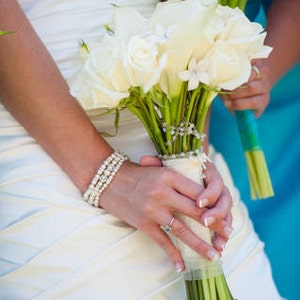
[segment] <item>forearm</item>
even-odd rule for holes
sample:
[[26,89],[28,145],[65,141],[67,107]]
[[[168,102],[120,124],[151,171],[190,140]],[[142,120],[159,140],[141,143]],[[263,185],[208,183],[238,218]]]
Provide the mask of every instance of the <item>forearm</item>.
[[267,31],[266,44],[272,46],[273,50],[267,60],[270,68],[270,77],[272,85],[273,85],[288,71],[297,63],[299,62],[300,56],[300,41],[299,37],[300,31],[300,0],[275,0],[267,14]]
[[4,30],[15,30],[14,34],[0,37],[0,98],[3,103],[12,114],[67,173],[78,187],[84,191],[101,163],[112,151],[111,147],[101,138],[86,116],[75,99],[70,96],[68,87],[66,83],[48,52],[37,36],[16,2],[12,0],[0,0],[0,28]]

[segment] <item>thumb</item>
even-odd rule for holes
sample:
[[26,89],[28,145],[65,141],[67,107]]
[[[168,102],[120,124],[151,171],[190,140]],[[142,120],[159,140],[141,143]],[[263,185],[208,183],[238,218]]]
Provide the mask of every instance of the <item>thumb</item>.
[[140,161],[140,165],[144,167],[157,166],[162,166],[160,159],[155,156],[145,155],[141,157]]

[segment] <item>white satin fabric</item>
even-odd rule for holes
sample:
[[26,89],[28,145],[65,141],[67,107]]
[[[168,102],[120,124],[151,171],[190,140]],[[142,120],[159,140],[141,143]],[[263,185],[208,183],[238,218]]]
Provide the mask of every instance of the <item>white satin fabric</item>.
[[[0,299],[74,299],[133,300],[138,299],[169,300],[186,299],[182,278],[174,270],[165,253],[150,238],[100,209],[95,209],[82,200],[82,195],[66,175],[12,116],[0,104]],[[149,14],[157,2],[153,0],[86,0],[19,0],[33,25],[53,56],[67,80],[73,76],[77,65],[78,39],[82,38],[87,41],[95,39],[102,25],[109,20],[106,16],[111,9],[110,3],[136,5],[144,14]],[[233,295],[240,300],[273,300],[280,299],[272,280],[269,263],[263,251],[263,245],[254,232],[245,207],[239,199],[239,195],[233,186],[229,172],[221,156],[212,152],[211,156],[221,172],[234,197],[234,204],[232,209],[234,232],[226,248],[223,259],[225,272]],[[155,152],[143,128],[134,117],[126,113],[122,116],[120,130],[116,138],[108,139],[113,146],[127,153],[136,162],[142,154],[150,154]],[[94,111],[91,117],[96,126],[107,131],[113,131],[111,120],[98,120]]]

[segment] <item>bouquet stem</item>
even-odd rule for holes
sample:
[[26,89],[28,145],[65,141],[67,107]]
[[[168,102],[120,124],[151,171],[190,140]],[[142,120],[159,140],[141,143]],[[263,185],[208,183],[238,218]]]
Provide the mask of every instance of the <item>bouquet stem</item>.
[[251,195],[251,199],[261,199],[270,197],[274,195],[272,184],[264,154],[261,148],[257,127],[256,121],[252,110],[247,110],[243,111],[236,111],[236,118],[239,131],[246,159]]
[[261,199],[273,196],[274,192],[268,171],[268,169],[263,151],[259,150],[255,150],[253,151],[245,151],[245,156],[248,169],[249,182],[250,186],[251,196],[252,199],[257,199],[257,198]]
[[221,262],[222,261],[218,260],[213,262],[203,261],[201,263],[201,269],[199,269],[195,272],[191,271],[184,275],[185,284],[186,290],[187,300],[224,300],[222,299],[232,300],[234,299],[230,291],[225,277],[223,273]]

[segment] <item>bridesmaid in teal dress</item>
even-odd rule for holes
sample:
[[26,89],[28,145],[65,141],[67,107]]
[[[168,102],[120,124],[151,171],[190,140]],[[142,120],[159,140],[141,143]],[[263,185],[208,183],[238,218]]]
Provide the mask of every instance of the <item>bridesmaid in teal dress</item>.
[[[213,107],[210,131],[210,139],[215,148],[223,154],[231,170],[235,183],[241,192],[241,196],[248,208],[255,227],[260,237],[265,243],[265,248],[272,265],[274,279],[281,294],[289,300],[300,300],[300,289],[299,285],[300,271],[300,261],[298,252],[296,231],[300,226],[299,212],[300,208],[300,186],[299,182],[300,166],[300,89],[299,81],[300,75],[300,64],[298,63],[285,74],[271,89],[269,106],[257,120],[260,139],[267,161],[275,192],[275,196],[268,199],[255,201],[251,200],[245,160],[234,116],[228,110],[219,99],[213,103]],[[273,1],[248,1],[246,12],[249,18],[254,18],[265,26],[265,16],[264,12],[268,10]],[[297,15],[300,16],[300,10]]]

